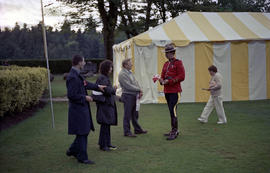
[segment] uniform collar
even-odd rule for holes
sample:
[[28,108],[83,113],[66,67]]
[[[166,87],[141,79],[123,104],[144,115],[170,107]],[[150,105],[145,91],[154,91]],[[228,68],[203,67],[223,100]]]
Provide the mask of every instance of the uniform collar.
[[79,73],[80,75],[80,70],[77,68],[73,66],[72,65],[72,69],[74,69],[78,75]]
[[173,62],[177,59],[175,57],[170,61],[169,59],[169,62]]

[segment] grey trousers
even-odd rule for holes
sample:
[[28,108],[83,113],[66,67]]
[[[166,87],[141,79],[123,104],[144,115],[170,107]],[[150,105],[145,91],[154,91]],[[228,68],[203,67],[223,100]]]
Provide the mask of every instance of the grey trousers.
[[124,105],[124,117],[123,121],[124,135],[127,134],[131,134],[130,127],[130,119],[132,122],[132,124],[134,128],[134,131],[142,131],[142,129],[140,125],[138,124],[138,120],[139,114],[137,110],[136,112],[136,97],[135,95],[125,94],[123,92],[121,99],[123,101]]

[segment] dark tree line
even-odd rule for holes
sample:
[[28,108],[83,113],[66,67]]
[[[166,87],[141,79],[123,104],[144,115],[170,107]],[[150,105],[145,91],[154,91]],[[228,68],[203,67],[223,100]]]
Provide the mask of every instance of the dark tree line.
[[[49,59],[64,59],[71,58],[75,54],[80,54],[87,58],[105,58],[103,39],[102,34],[95,31],[95,29],[87,29],[84,31],[79,30],[76,32],[71,30],[70,24],[66,21],[62,26],[60,31],[56,30],[54,31],[52,27],[48,27],[46,32],[47,38],[48,51]],[[44,50],[42,34],[42,28],[41,24],[39,24],[30,28],[25,24],[21,28],[17,23],[14,28],[11,29],[7,28],[0,30],[0,59],[44,59]],[[126,39],[124,38],[118,38],[119,42]]]
[[[112,47],[114,44],[137,35],[157,25],[165,22],[169,19],[178,16],[181,12],[190,11],[211,11],[220,12],[224,11],[231,12],[237,12],[241,11],[252,12],[270,12],[270,0],[56,0],[64,2],[67,5],[78,10],[65,15],[70,17],[67,23],[66,21],[60,30],[55,31],[50,27],[47,28],[47,37],[49,58],[69,58],[75,53],[79,53],[88,58],[105,58],[112,59],[113,54]],[[0,58],[43,58],[44,56],[41,32],[41,26],[40,24],[29,29],[26,25],[21,28],[17,25],[11,30],[8,29],[0,30]],[[75,32],[70,30],[71,24],[77,24],[82,25],[87,29],[83,32],[81,31]],[[92,14],[94,8],[99,12],[100,21],[97,21]],[[95,29],[98,25],[101,21],[103,29],[101,33],[97,33]]]

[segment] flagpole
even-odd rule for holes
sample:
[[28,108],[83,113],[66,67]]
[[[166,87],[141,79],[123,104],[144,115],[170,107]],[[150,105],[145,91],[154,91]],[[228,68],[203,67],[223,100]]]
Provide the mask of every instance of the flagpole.
[[52,128],[55,128],[54,117],[53,107],[52,96],[51,87],[50,76],[50,72],[48,58],[48,52],[47,47],[46,34],[44,20],[43,5],[43,4],[42,0],[40,0],[41,4],[42,21],[42,31],[43,35],[44,49],[47,66],[48,78],[49,91],[50,99],[51,112],[52,116]]

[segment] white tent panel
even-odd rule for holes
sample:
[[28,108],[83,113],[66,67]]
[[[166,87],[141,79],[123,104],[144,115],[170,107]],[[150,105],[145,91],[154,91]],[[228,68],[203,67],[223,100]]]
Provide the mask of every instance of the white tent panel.
[[213,50],[214,54],[213,63],[217,68],[219,73],[223,76],[223,79],[222,84],[223,84],[222,88],[222,92],[224,101],[231,101],[232,99],[231,94],[232,96],[231,85],[231,54],[230,43],[215,43],[213,46]]
[[146,103],[157,103],[158,101],[157,85],[154,84],[152,80],[153,75],[157,74],[158,72],[157,67],[158,67],[157,63],[157,59],[151,57],[153,56],[157,57],[157,47],[155,46],[150,46],[144,47],[135,45],[134,48],[134,52],[135,60],[134,64],[136,68],[135,69],[135,76],[143,90],[143,96],[141,100],[141,102]]
[[227,24],[217,13],[203,13],[203,14],[218,32],[227,40],[239,40],[243,39]]
[[270,20],[270,13],[264,13],[262,14]]
[[266,85],[267,87],[266,80],[266,57],[265,44],[264,42],[254,41],[255,42],[251,42],[248,44],[249,56],[249,99],[252,100],[262,99],[266,99],[267,95],[267,90]]
[[198,27],[192,20],[189,16],[188,13],[185,13],[180,16],[179,16],[174,19],[176,23],[177,23],[180,29],[184,32],[186,36],[191,42],[199,40],[206,41],[208,41],[208,39]]
[[125,47],[121,50],[114,49],[113,52],[113,58],[114,68],[113,73],[114,73],[113,77],[114,77],[113,79],[115,83],[113,84],[118,85],[119,85],[118,76],[118,75],[121,70],[122,66],[122,61],[126,58],[132,58],[132,51],[133,47],[131,47],[128,43],[126,47]]
[[270,30],[265,27],[260,23],[254,19],[251,15],[248,14],[250,13],[235,13],[234,15],[248,28],[254,33],[257,33],[255,34],[262,38],[270,38]]
[[162,27],[158,27],[156,28],[151,32],[149,32],[149,35],[153,42],[156,46],[162,46],[166,45],[166,44],[171,42],[167,35],[166,34],[163,28]]
[[195,65],[194,45],[192,42],[191,44],[185,47],[177,47],[176,50],[176,58],[182,60],[185,70],[185,81],[181,83],[181,86],[183,91],[181,94],[181,98],[180,102],[195,102]]

